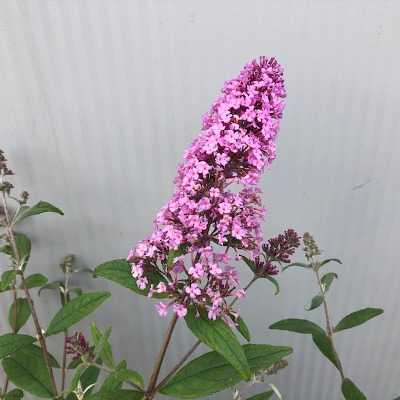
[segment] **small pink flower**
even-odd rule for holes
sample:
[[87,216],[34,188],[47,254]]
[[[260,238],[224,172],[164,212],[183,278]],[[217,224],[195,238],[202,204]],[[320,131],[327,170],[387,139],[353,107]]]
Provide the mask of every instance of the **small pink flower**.
[[134,278],[141,277],[143,274],[143,268],[138,265],[134,264],[131,264],[131,271],[132,275]]
[[167,291],[167,290],[166,286],[164,282],[160,282],[157,286],[157,293],[163,293]]
[[160,316],[164,317],[167,316],[167,306],[165,305],[161,302],[159,302],[159,303],[155,305],[155,307]]
[[242,298],[246,296],[246,293],[244,289],[241,289],[237,291],[236,296],[238,298]]
[[187,313],[187,310],[183,304],[177,304],[173,305],[173,312],[177,314],[179,318],[180,317],[184,317]]
[[136,281],[138,287],[142,290],[144,290],[145,289],[148,282],[147,278],[145,277],[140,277],[137,281],[137,283]]
[[204,274],[204,268],[202,264],[198,263],[196,263],[195,266],[190,268],[188,272],[193,278],[197,279],[201,278]]
[[199,289],[197,284],[196,283],[192,283],[190,287],[186,287],[185,291],[188,295],[189,293],[190,298],[194,299],[199,295],[201,294],[201,290]]

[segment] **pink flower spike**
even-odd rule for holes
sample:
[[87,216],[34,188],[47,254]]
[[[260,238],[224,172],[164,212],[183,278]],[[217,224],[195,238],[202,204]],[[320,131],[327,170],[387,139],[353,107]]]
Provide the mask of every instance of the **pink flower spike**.
[[183,304],[177,304],[173,305],[173,312],[177,314],[179,318],[180,317],[184,317],[187,313],[187,310]]
[[159,302],[159,303],[155,305],[155,307],[160,316],[164,317],[167,316],[167,306],[165,305],[161,302]]
[[140,277],[136,282],[138,287],[142,290],[144,290],[145,289],[148,282],[147,278],[145,277]]

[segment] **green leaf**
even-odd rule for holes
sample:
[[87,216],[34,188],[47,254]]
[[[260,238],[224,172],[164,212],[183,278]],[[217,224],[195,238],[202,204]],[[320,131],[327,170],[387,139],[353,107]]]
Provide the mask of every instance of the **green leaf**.
[[276,291],[275,290],[275,295],[279,294],[280,290],[278,282],[271,276],[269,275],[264,275],[260,276],[260,278],[264,278],[267,279],[274,284]]
[[324,293],[327,293],[331,285],[331,284],[336,277],[337,280],[338,276],[336,273],[330,272],[326,274],[321,278],[321,282],[323,286],[323,289]]
[[[117,283],[122,286],[128,288],[134,292],[141,295],[148,296],[150,286],[152,283],[155,287],[160,281],[167,283],[164,277],[159,272],[147,273],[145,275],[148,280],[149,286],[144,290],[139,289],[136,282],[131,273],[131,267],[129,262],[120,258],[119,260],[110,261],[102,264],[95,268],[93,275],[93,277],[102,277]],[[153,293],[153,298],[164,298],[168,296],[166,293]]]
[[[41,347],[34,344],[29,344],[22,349],[18,351],[18,353],[25,354],[27,354],[33,357],[35,357],[43,364],[45,364],[45,359],[43,353],[43,351]],[[50,363],[53,368],[60,368],[59,364],[52,354],[48,352]]]
[[[24,279],[28,288],[40,287],[46,284],[48,281],[47,277],[44,276],[44,275],[37,273],[30,275]],[[23,285],[21,284],[17,286],[19,289],[23,289]]]
[[[31,312],[28,301],[26,298],[18,298],[16,301],[16,327],[15,333],[19,331],[22,328],[29,318],[31,314]],[[14,329],[14,304],[11,304],[11,306],[9,312],[9,322],[11,329]]]
[[310,321],[302,319],[285,319],[270,325],[269,329],[275,329],[295,332],[305,334],[321,334],[325,335],[325,331],[320,327],[314,323]]
[[172,267],[174,258],[186,254],[187,250],[186,250],[189,245],[189,243],[182,243],[178,248],[177,250],[171,249],[168,254],[167,260],[167,264],[166,264],[168,269]]
[[22,390],[18,389],[14,389],[12,390],[6,394],[5,399],[6,400],[18,400],[24,397],[24,394]]
[[348,400],[367,400],[366,396],[362,393],[350,379],[346,378],[344,379],[343,379],[341,388],[345,399]]
[[16,246],[19,254],[20,262],[20,269],[25,270],[27,262],[29,261],[31,249],[31,244],[30,240],[26,235],[22,234],[17,234],[15,237]]
[[324,356],[326,357],[333,363],[335,367],[339,369],[339,368],[336,363],[335,357],[332,348],[331,343],[329,339],[325,333],[313,333],[312,336],[314,342]]
[[237,338],[228,325],[218,317],[215,321],[208,319],[206,311],[198,308],[199,317],[196,317],[196,311],[193,307],[189,307],[187,315],[184,317],[188,327],[197,338],[228,360],[235,369],[239,372],[243,379],[247,381],[250,379],[251,375],[247,361],[243,350]]
[[43,201],[39,201],[38,203],[33,206],[26,209],[18,215],[16,217],[14,220],[14,224],[15,224],[30,216],[31,216],[39,214],[46,212],[52,212],[57,213],[61,215],[65,215],[64,214],[61,210],[54,206],[49,203]]
[[[100,391],[104,392],[117,390],[122,388],[123,382],[115,377],[114,375],[110,374],[104,381],[101,387]],[[127,364],[125,360],[122,360],[115,368],[116,373],[117,373],[126,369],[127,368]]]
[[359,310],[348,315],[342,319],[334,329],[333,332],[337,332],[354,327],[360,325],[373,318],[383,313],[383,310],[378,308],[364,308],[366,309]]
[[9,256],[12,255],[12,247],[9,245],[4,245],[4,246],[0,248],[0,252],[5,254]]
[[[85,370],[81,376],[81,379],[80,379],[83,390],[96,383],[101,370],[93,366],[91,366]],[[93,390],[93,386],[91,388],[87,390],[83,398],[87,398]],[[97,364],[100,365],[102,364],[102,361],[99,357],[96,361]]]
[[238,324],[236,327],[236,328],[241,335],[249,342],[251,339],[250,333],[248,328],[244,321],[240,316],[236,319],[235,318],[232,314],[228,314],[228,315],[232,321]]
[[70,393],[74,391],[77,386],[79,381],[82,374],[88,367],[88,366],[82,363],[83,364],[79,364],[75,370],[73,377],[67,390],[68,393]]
[[282,270],[282,272],[289,268],[294,266],[298,266],[304,268],[313,270],[312,264],[308,264],[297,262],[295,262],[283,267]]
[[27,335],[8,333],[0,336],[0,359],[12,354],[18,351],[24,347],[36,341],[36,338]]
[[72,293],[71,292],[75,293],[79,296],[83,294],[83,292],[81,288],[77,286],[72,286],[74,287],[69,287],[68,290],[68,294]]
[[142,400],[144,396],[144,394],[138,391],[123,389],[118,389],[120,390],[108,391],[110,392],[103,391],[93,394],[85,398],[89,400]]
[[56,281],[44,285],[39,289],[38,294],[40,296],[41,291],[45,289],[53,290],[57,290],[57,291],[61,292],[61,289],[65,288],[64,287],[63,283],[60,281]]
[[246,257],[242,255],[241,256],[241,257],[249,267],[255,275],[257,273],[257,269],[254,262]]
[[122,381],[127,382],[125,381],[130,381],[135,383],[141,387],[144,387],[144,382],[142,377],[138,372],[128,369],[126,369],[116,373],[116,378]]
[[[242,380],[242,376],[228,363],[226,359],[216,352],[212,351],[201,356],[190,362],[180,370],[160,391],[163,394],[174,397],[190,399],[207,396],[234,385]],[[292,352],[291,347],[253,344],[245,344],[243,348],[251,373],[256,373],[269,367]]]
[[259,394],[257,394],[248,398],[247,400],[267,400],[271,398],[274,394],[274,391],[271,390],[271,391],[264,392]]
[[313,297],[313,298],[311,302],[310,308],[305,310],[310,311],[317,308],[323,303],[325,298],[324,294],[320,293]]
[[1,291],[11,290],[10,285],[15,277],[18,275],[22,274],[23,273],[19,270],[10,270],[3,272],[3,273],[1,277]]
[[340,264],[342,264],[342,263],[339,259],[335,258],[330,258],[332,259],[327,259],[321,262],[319,266],[319,268],[320,268],[325,265],[332,261],[336,262]]
[[2,363],[5,372],[13,383],[20,388],[32,394],[42,398],[53,398],[52,388],[51,383],[46,365],[43,363],[36,357],[28,353],[17,353],[7,358],[3,359]]
[[58,311],[52,320],[46,332],[46,336],[50,336],[63,331],[88,315],[102,304],[104,300],[110,296],[110,292],[95,292],[84,294],[73,299]]
[[93,321],[91,324],[91,329],[93,341],[95,345],[95,349],[93,351],[96,355],[100,356],[100,357],[109,368],[114,369],[115,365],[113,357],[111,345],[109,344],[108,339],[112,329],[110,326],[103,335],[101,333]]

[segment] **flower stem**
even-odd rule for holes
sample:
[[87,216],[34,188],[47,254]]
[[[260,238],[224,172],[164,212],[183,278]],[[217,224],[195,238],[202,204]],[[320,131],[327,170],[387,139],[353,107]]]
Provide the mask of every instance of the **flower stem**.
[[[341,376],[342,381],[345,377],[341,363],[337,352],[334,345],[333,338],[333,330],[331,326],[327,302],[325,297],[323,302],[324,308],[326,323],[326,329],[327,335],[329,339],[335,362]],[[313,268],[317,278],[318,284],[320,288],[321,293],[324,293],[324,288],[320,279],[318,270],[319,268],[318,264],[315,261],[313,257],[311,257]]]
[[173,316],[168,327],[165,337],[155,364],[153,371],[147,391],[147,398],[152,399],[156,393],[155,391],[156,383],[160,370],[163,361],[175,326],[178,318],[178,314],[173,314]]

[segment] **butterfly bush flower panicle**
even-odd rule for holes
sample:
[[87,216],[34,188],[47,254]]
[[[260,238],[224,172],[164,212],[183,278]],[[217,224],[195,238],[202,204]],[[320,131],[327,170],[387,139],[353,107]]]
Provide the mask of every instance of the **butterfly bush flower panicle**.
[[[231,257],[228,252],[246,251],[253,259],[259,255],[262,244],[261,221],[265,218],[266,210],[261,203],[258,182],[265,167],[269,167],[275,157],[275,143],[284,106],[282,100],[286,95],[282,74],[283,70],[274,58],[260,57],[259,63],[255,60],[245,65],[239,76],[226,82],[221,91],[223,95],[213,103],[210,111],[203,116],[203,128],[184,155],[184,162],[178,166],[178,173],[174,181],[175,187],[171,200],[159,211],[153,224],[154,230],[153,234],[139,242],[128,256],[138,288],[145,290],[151,284],[149,274],[157,271],[165,280],[165,284],[155,289],[151,286],[151,292],[166,293],[170,300],[166,306],[162,301],[155,306],[160,316],[165,316],[169,307],[180,317],[186,316],[188,306],[205,308],[210,319],[225,318],[225,313],[232,313],[226,300],[230,297],[243,297],[245,293],[238,288],[239,282],[238,271],[228,264]],[[224,246],[224,252],[218,251],[218,246]],[[231,191],[232,184],[239,188]]]

